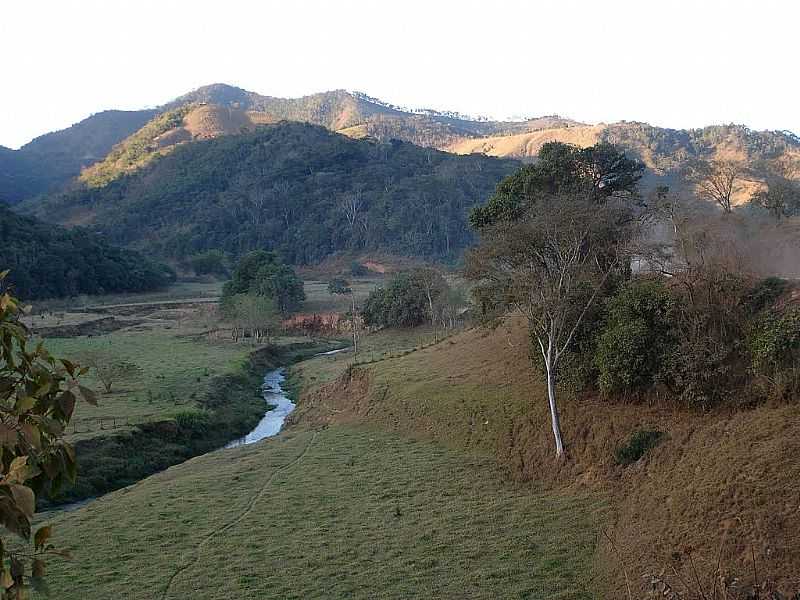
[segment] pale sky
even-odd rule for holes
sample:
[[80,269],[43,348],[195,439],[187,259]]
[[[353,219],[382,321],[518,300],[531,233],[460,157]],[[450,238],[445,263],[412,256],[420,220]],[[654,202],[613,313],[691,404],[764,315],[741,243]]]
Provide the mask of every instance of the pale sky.
[[133,109],[156,106],[201,85],[221,81],[266,95],[290,97],[339,88],[361,91],[398,105],[441,109],[500,118],[557,114],[588,122],[638,120],[678,129],[733,121],[758,129],[788,129],[800,134],[800,3],[795,0],[676,0],[436,1],[282,0],[278,1],[200,0],[1,0],[0,5],[0,145],[16,148],[39,134],[65,127],[105,108]]

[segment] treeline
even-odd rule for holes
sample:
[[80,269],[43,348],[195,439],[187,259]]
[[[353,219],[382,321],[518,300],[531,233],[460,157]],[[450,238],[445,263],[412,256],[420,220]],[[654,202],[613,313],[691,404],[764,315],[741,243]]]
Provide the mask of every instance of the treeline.
[[747,218],[701,201],[688,201],[663,187],[644,199],[638,188],[645,166],[608,142],[582,149],[559,143],[545,144],[536,164],[526,166],[501,182],[487,204],[472,211],[471,222],[480,234],[480,244],[468,253],[466,275],[473,280],[478,312],[487,322],[518,314],[529,329],[531,357],[546,379],[557,456],[564,457],[557,392],[569,387],[576,393],[596,391],[608,398],[678,401],[704,410],[723,403],[749,403],[769,398],[795,398],[800,389],[800,311],[789,283],[778,278],[758,278],[758,238],[770,238],[782,251],[793,250],[796,260],[800,250],[784,237],[793,230],[789,223],[762,223],[756,237]]
[[276,250],[290,264],[311,264],[339,251],[383,251],[403,255],[455,259],[474,239],[467,223],[468,212],[492,191],[497,182],[516,168],[516,162],[479,156],[457,156],[396,141],[381,143],[365,140],[353,140],[313,125],[283,123],[248,133],[184,145],[145,168],[97,189],[76,191],[30,205],[30,209],[44,218],[66,221],[76,212],[93,214],[92,227],[103,232],[110,242],[142,249],[164,257],[182,259],[207,250],[221,250],[235,257],[256,249]]
[[10,270],[5,284],[13,286],[16,295],[26,300],[93,294],[147,291],[166,286],[174,280],[174,273],[167,267],[145,258],[135,252],[111,246],[96,235],[82,229],[69,230],[15,214],[0,205],[0,270]]

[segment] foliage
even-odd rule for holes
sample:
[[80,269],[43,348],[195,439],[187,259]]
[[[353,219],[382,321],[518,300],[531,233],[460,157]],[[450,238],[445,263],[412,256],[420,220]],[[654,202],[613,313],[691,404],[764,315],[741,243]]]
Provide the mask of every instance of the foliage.
[[431,275],[428,269],[417,269],[398,273],[383,287],[376,288],[367,298],[362,309],[362,315],[367,326],[378,327],[414,327],[431,320],[431,304],[436,304],[449,287],[442,277],[437,274]]
[[[96,401],[93,393],[76,382],[86,370],[67,360],[53,358],[41,343],[32,347],[29,332],[19,320],[22,311],[18,300],[6,292],[0,295],[0,466],[2,470],[0,481],[0,522],[7,531],[30,543],[37,495],[45,491],[55,492],[67,481],[74,480],[76,475],[75,451],[63,438],[64,429],[71,419],[76,401],[80,397],[91,403]],[[60,553],[49,542],[51,527],[43,526],[34,533],[32,550],[10,550],[8,544],[0,542],[0,595],[3,599],[22,598],[29,584],[38,586],[44,573],[44,561],[47,556]],[[0,285],[6,274],[0,272]]]
[[348,281],[342,278],[333,278],[328,284],[328,291],[331,295],[338,294],[348,294],[352,292],[352,290],[349,286]]
[[109,183],[127,171],[143,166],[156,157],[159,147],[157,137],[181,125],[184,118],[191,108],[190,104],[162,113],[153,119],[138,131],[114,147],[103,160],[85,169],[81,174],[80,179],[90,187],[99,187]]
[[106,156],[114,145],[135,132],[155,116],[156,111],[148,109],[137,111],[110,110],[97,113],[66,129],[39,136],[18,150],[14,151],[0,147],[0,203],[15,204],[25,199],[64,188],[69,181],[80,174],[81,169]]
[[362,264],[357,261],[352,261],[350,267],[350,275],[353,277],[365,277],[370,275],[369,269]]
[[663,432],[655,430],[640,430],[633,433],[624,444],[615,449],[614,455],[615,461],[618,465],[625,466],[633,464],[642,458],[646,453],[657,445],[664,436]]
[[800,391],[800,308],[792,307],[781,312],[769,311],[757,318],[748,335],[747,343],[751,359],[751,369],[753,374],[766,380],[771,386],[773,392],[781,396],[793,395]]
[[746,295],[745,301],[748,311],[753,314],[757,313],[771,306],[789,287],[789,281],[778,277],[768,277],[758,281]]
[[537,163],[523,167],[499,183],[496,191],[486,205],[474,208],[470,215],[470,222],[474,228],[479,229],[507,221],[518,220],[538,202],[569,195],[583,197],[592,202],[601,202],[612,197],[636,198],[638,194],[636,187],[644,172],[644,165],[636,160],[627,158],[623,152],[609,143],[601,143],[584,149],[558,142],[550,142],[543,145]]
[[6,283],[13,284],[16,293],[27,300],[93,294],[147,291],[164,287],[174,280],[174,273],[165,266],[144,258],[136,252],[113,247],[97,236],[81,228],[68,230],[18,215],[0,205],[0,266],[11,271]]
[[269,297],[250,293],[246,294],[236,294],[226,299],[226,315],[233,322],[234,330],[234,337],[238,339],[243,338],[249,335],[255,342],[259,342],[262,338],[266,337],[268,344],[273,335],[277,332],[280,326],[280,314],[276,307],[276,301]]
[[778,178],[773,178],[768,179],[768,185],[767,189],[756,192],[750,197],[750,202],[766,210],[778,221],[785,216],[792,216],[800,214],[800,186],[795,182],[782,177]]
[[247,133],[181,145],[149,165],[100,188],[77,190],[29,204],[34,213],[51,220],[68,220],[75,210],[93,215],[92,227],[100,231],[113,243],[138,247],[156,255],[180,259],[214,248],[236,257],[257,249],[275,250],[291,264],[313,264],[336,252],[386,251],[394,254],[454,258],[474,239],[467,225],[467,212],[489,194],[497,182],[517,165],[514,161],[478,156],[459,156],[394,141],[384,143],[350,139],[315,126],[284,122]]
[[222,302],[223,309],[228,313],[230,300],[234,295],[249,294],[271,298],[280,312],[285,315],[298,310],[305,298],[302,280],[297,276],[291,267],[281,262],[276,253],[260,250],[256,250],[245,255],[238,262],[230,281],[226,283],[223,289]]
[[227,262],[227,258],[224,252],[214,249],[195,254],[189,257],[188,264],[196,275],[228,275]]
[[661,280],[654,279],[645,279],[628,282],[607,304],[607,322],[600,334],[594,359],[598,369],[598,380],[601,391],[606,394],[625,393],[631,391],[644,391],[658,381],[662,372],[665,358],[676,342],[672,328],[676,300]]

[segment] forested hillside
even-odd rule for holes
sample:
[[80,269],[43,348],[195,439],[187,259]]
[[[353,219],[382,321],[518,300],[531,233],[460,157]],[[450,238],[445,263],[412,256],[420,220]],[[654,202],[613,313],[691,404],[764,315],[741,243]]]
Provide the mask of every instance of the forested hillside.
[[489,195],[498,181],[517,167],[517,162],[480,156],[458,156],[397,141],[385,143],[368,140],[354,140],[319,127],[294,122],[263,126],[256,131],[178,146],[169,154],[102,187],[77,190],[30,204],[25,208],[46,219],[68,223],[79,220],[102,234],[112,243],[134,247],[162,257],[178,259],[213,248],[239,255],[254,249],[278,250],[285,260],[297,264],[313,263],[339,251],[382,251],[409,256],[455,258],[473,238],[466,221],[469,210]]
[[79,174],[82,168],[104,158],[117,143],[134,133],[156,115],[156,110],[126,111],[110,110],[95,114],[66,129],[40,136],[15,151],[0,147],[0,203],[13,204],[27,198],[62,187]]
[[147,291],[167,285],[172,280],[172,274],[167,268],[144,258],[137,253],[111,246],[93,234],[81,229],[68,230],[18,215],[0,205],[0,271],[11,270],[4,283],[13,285],[17,295],[26,300],[44,298],[106,293]]

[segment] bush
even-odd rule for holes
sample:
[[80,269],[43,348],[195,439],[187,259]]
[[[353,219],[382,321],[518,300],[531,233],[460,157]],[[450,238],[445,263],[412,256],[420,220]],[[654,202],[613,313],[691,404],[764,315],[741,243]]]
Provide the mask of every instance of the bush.
[[365,277],[371,274],[370,273],[369,269],[357,261],[352,261],[350,268],[350,275],[353,277]]
[[646,391],[661,379],[665,357],[675,345],[675,338],[672,328],[676,300],[662,282],[650,279],[630,281],[607,303],[607,322],[600,334],[595,355],[595,364],[598,370],[598,384],[604,394]]
[[750,290],[745,299],[748,308],[751,313],[756,313],[772,305],[789,287],[788,281],[784,279],[776,277],[769,277],[760,281]]
[[618,447],[614,452],[614,456],[616,464],[623,466],[631,465],[641,459],[646,453],[657,445],[664,436],[663,432],[655,430],[640,430],[633,433],[624,444]]
[[430,303],[437,304],[438,300],[449,288],[445,280],[437,273],[429,269],[417,269],[395,275],[385,288],[381,287],[373,290],[365,302],[362,315],[367,326],[388,327],[412,327],[420,325],[431,319]]
[[223,312],[227,312],[230,308],[230,301],[232,297],[241,294],[252,294],[273,299],[277,308],[284,314],[298,310],[305,299],[303,281],[299,278],[291,267],[281,262],[275,252],[254,251],[247,254],[240,259],[233,273],[231,280],[225,284],[221,301]]
[[800,385],[800,309],[794,308],[782,314],[768,313],[757,320],[749,333],[747,343],[751,360],[751,372],[769,385],[767,394],[785,398],[797,392]]

